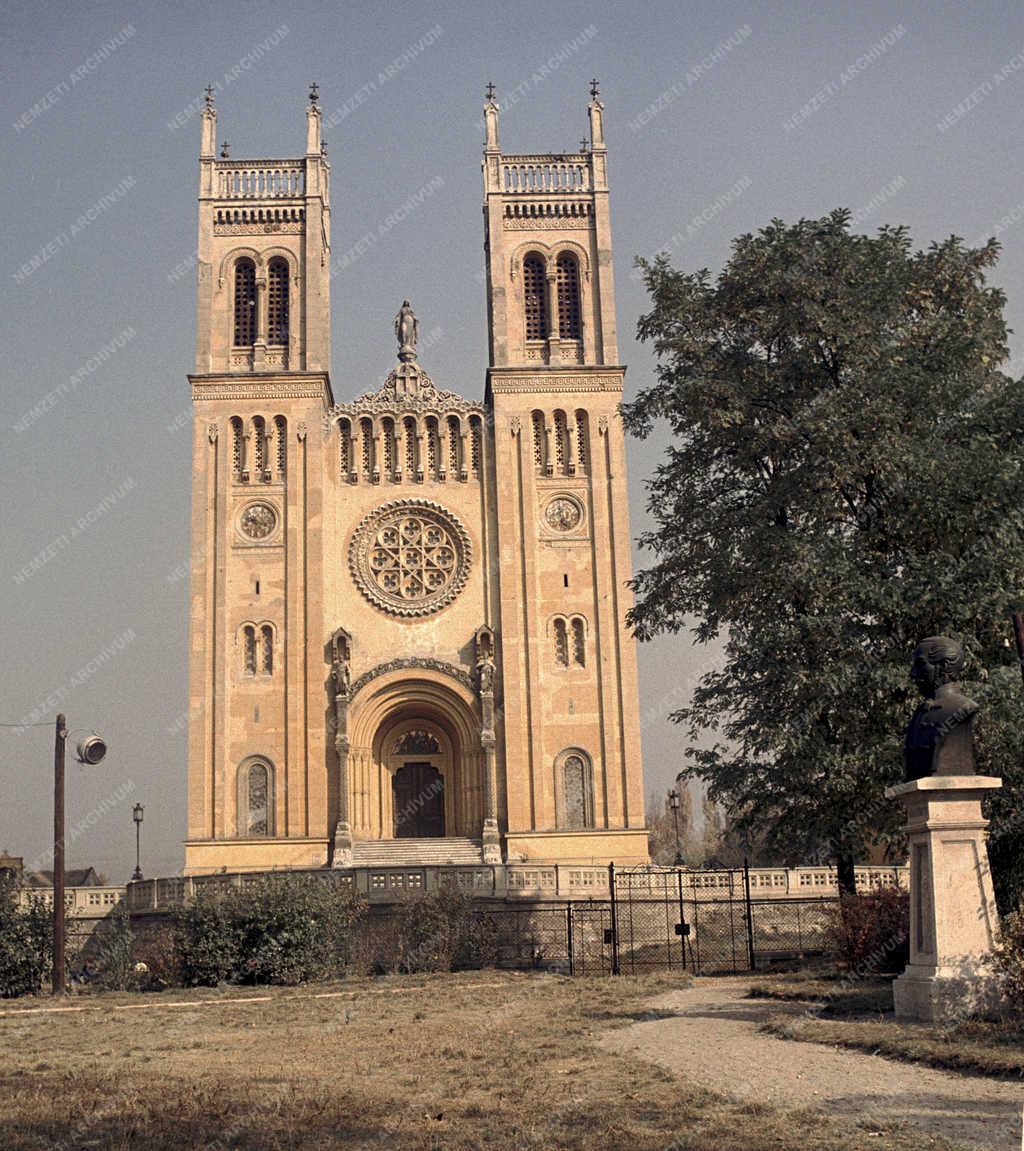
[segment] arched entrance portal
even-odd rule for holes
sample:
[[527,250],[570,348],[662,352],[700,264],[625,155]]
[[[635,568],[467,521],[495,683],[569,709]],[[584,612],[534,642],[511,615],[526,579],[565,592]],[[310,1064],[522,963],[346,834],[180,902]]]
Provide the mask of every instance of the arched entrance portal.
[[383,673],[358,690],[349,707],[349,746],[343,779],[353,840],[469,837],[479,841],[486,812],[485,754],[481,743],[480,722],[472,688],[435,670],[416,669]]

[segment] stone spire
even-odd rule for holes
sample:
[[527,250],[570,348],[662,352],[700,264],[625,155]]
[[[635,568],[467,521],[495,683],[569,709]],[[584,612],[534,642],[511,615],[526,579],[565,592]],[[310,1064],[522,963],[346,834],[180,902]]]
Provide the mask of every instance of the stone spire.
[[603,112],[604,106],[599,97],[599,82],[595,77],[591,82],[590,92],[591,98],[588,108],[588,112],[590,124],[591,146],[591,151],[603,151],[606,147],[605,143],[603,125]]
[[306,150],[307,156],[320,156],[322,152],[322,117],[319,105],[319,88],[317,83],[313,82],[310,87],[309,96],[309,105],[307,109],[307,145]]
[[498,132],[499,106],[495,98],[495,85],[488,81],[485,94],[484,116],[486,133],[485,150],[495,152],[499,151]]
[[211,158],[215,155],[216,143],[216,110],[214,104],[214,90],[212,85],[208,85],[205,91],[205,101],[201,116],[201,143],[200,154],[201,158]]

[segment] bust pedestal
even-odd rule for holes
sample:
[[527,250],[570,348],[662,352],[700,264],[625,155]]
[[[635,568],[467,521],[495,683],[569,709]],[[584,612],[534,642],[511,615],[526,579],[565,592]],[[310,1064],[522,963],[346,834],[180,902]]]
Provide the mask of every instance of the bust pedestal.
[[906,970],[894,983],[896,1019],[939,1023],[994,1007],[997,997],[988,959],[994,945],[998,925],[985,840],[988,821],[982,817],[981,802],[986,792],[1003,786],[1000,778],[974,775],[932,775],[889,788],[885,794],[901,803],[906,811],[910,858],[910,958]]

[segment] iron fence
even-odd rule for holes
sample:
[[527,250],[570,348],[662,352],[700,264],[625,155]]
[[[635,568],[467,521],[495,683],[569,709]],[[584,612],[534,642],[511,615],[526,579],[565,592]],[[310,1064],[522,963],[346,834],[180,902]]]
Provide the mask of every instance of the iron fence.
[[752,894],[749,871],[694,871],[687,869],[643,868],[620,870],[609,868],[609,898],[530,908],[490,908],[479,912],[497,943],[497,962],[502,966],[563,970],[575,975],[636,974],[649,970],[681,969],[701,974],[750,972],[775,961],[824,954],[830,947],[829,920],[839,896],[825,893],[778,897]]

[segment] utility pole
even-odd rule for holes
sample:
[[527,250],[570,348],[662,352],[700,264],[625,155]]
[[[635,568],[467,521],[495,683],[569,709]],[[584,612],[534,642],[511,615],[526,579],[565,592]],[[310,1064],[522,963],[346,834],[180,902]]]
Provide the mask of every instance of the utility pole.
[[65,756],[67,736],[66,716],[62,713],[56,716],[54,760],[54,802],[53,899],[53,948],[52,993],[59,996],[65,992],[65,816],[64,806],[65,784]]

